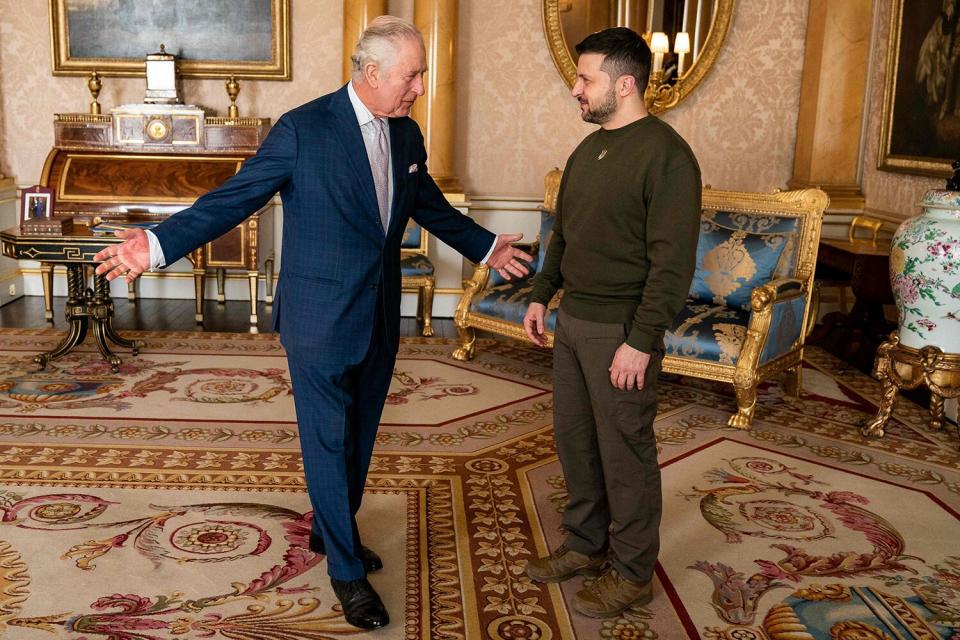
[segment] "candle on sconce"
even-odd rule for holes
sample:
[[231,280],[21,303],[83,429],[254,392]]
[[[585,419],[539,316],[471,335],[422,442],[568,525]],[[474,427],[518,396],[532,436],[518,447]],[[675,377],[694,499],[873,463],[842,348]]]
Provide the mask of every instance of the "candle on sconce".
[[665,32],[654,32],[652,36],[650,49],[653,54],[653,64],[652,71],[657,72],[661,71],[663,62],[663,55],[669,51],[669,39]]
[[676,35],[674,47],[674,53],[678,53],[678,60],[677,77],[679,78],[683,74],[684,70],[685,55],[691,51],[689,35],[687,32],[680,32]]

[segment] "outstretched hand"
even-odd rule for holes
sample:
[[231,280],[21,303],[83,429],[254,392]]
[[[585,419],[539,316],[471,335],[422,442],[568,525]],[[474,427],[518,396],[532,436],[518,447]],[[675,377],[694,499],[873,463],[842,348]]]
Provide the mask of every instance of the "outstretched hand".
[[141,274],[149,268],[150,253],[148,237],[143,229],[119,229],[114,232],[117,237],[124,239],[122,243],[110,246],[97,253],[93,258],[100,263],[96,269],[96,274],[105,276],[109,282],[123,276],[128,283],[132,282]]
[[510,280],[514,277],[522,277],[528,274],[529,270],[520,260],[532,262],[534,257],[512,246],[511,243],[519,241],[524,236],[520,234],[502,234],[497,236],[495,247],[487,261],[487,265],[498,272],[504,279]]

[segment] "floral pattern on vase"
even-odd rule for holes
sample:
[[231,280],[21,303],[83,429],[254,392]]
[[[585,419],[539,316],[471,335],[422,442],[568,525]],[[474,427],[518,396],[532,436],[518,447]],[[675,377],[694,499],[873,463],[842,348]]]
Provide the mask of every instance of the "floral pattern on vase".
[[890,277],[899,315],[899,336],[902,344],[919,349],[929,345],[935,346],[948,353],[960,353],[960,191],[929,190],[921,201],[923,213],[902,223],[893,237],[890,258]]

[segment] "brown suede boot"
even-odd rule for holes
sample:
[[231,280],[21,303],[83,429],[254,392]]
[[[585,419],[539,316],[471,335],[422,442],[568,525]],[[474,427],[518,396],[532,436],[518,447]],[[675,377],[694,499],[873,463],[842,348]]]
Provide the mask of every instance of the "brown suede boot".
[[612,565],[606,572],[589,586],[576,593],[571,604],[575,610],[583,615],[594,618],[603,618],[615,616],[634,606],[644,605],[652,601],[652,581],[642,584],[631,581],[623,577]]
[[560,582],[579,574],[595,576],[600,574],[603,565],[607,557],[606,553],[589,556],[580,553],[568,548],[565,544],[561,544],[557,549],[548,556],[528,561],[526,568],[526,574],[532,580],[539,582]]

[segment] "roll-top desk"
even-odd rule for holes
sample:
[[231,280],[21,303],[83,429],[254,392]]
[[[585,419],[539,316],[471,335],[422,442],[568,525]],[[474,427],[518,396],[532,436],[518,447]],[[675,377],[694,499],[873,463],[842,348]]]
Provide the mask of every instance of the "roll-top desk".
[[[55,190],[55,214],[73,216],[75,224],[92,226],[100,222],[159,222],[191,204],[200,196],[225,182],[254,154],[270,129],[270,119],[209,117],[202,109],[187,105],[136,104],[113,108],[110,114],[57,114],[55,120],[55,145],[47,157],[40,183]],[[272,303],[273,275],[273,226],[266,206],[229,232],[194,251],[188,258],[192,262],[196,301],[196,321],[201,323],[206,269],[216,269],[219,301],[223,301],[225,269],[244,269],[249,279],[251,325],[256,326],[258,278],[261,267],[266,274],[266,303]],[[53,264],[41,264],[47,319],[51,319]],[[129,296],[136,297],[131,286]]]

